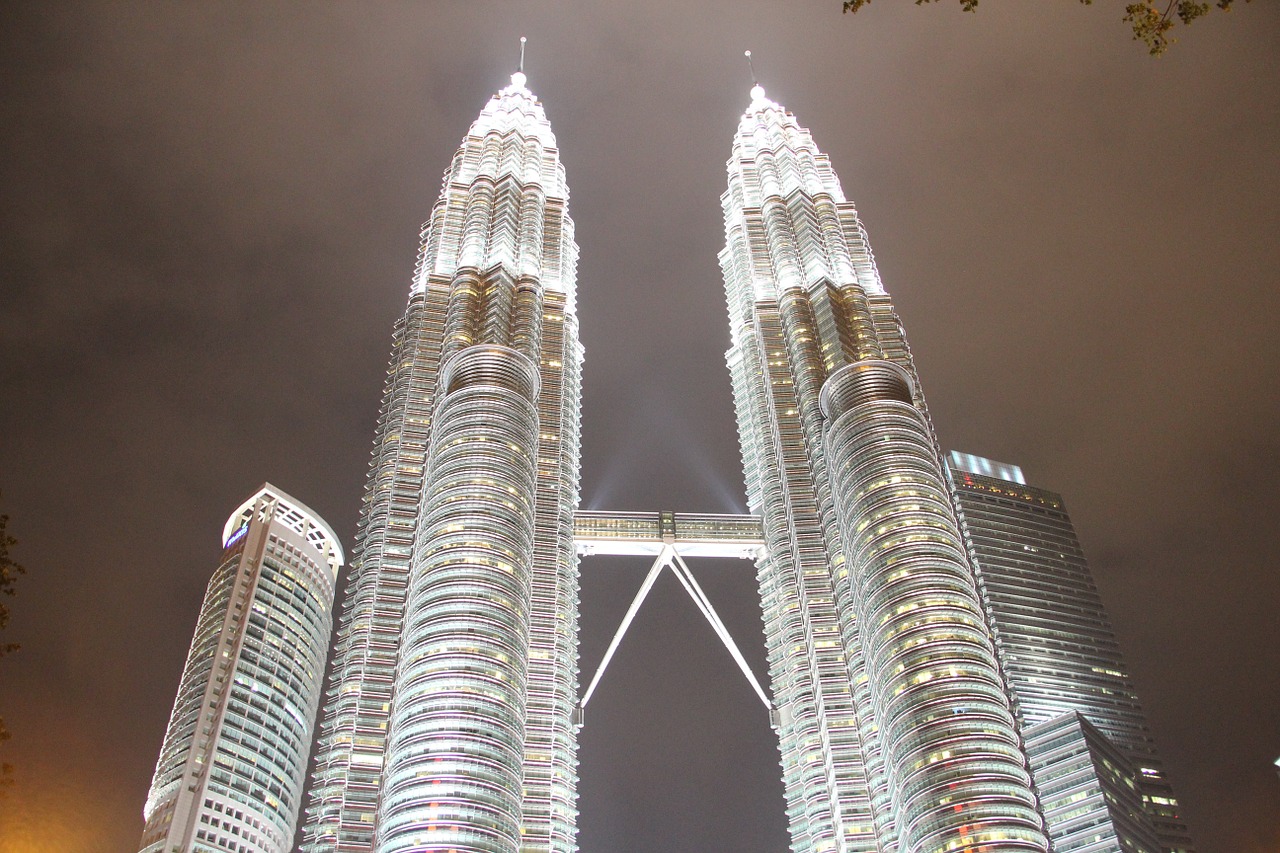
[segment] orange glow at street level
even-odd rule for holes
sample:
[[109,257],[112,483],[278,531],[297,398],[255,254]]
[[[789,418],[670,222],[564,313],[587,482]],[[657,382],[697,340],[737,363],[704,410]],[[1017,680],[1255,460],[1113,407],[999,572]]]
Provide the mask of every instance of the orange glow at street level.
[[[0,853],[100,853],[102,840],[101,827],[116,825],[121,819],[115,803],[104,804],[53,779],[40,781],[20,776],[8,790],[0,811]],[[48,782],[47,787],[38,787],[40,782]]]

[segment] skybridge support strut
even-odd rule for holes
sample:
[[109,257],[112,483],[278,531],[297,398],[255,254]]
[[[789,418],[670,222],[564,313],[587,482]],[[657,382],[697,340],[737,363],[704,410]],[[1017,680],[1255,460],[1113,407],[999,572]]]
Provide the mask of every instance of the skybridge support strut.
[[651,567],[614,636],[588,688],[579,704],[580,710],[585,708],[627,630],[663,568],[670,564],[674,551],[667,545],[660,552]]
[[668,542],[663,545],[611,641],[578,707],[576,722],[581,725],[585,708],[613,657],[622,639],[663,569],[670,568],[740,669],[770,715],[771,721],[776,717],[776,711],[727,629],[685,562],[672,544]]
[[686,590],[697,605],[740,669],[767,710],[773,711],[773,705],[748,665],[705,593],[698,584],[688,566],[678,553],[673,553],[675,565],[671,567]]

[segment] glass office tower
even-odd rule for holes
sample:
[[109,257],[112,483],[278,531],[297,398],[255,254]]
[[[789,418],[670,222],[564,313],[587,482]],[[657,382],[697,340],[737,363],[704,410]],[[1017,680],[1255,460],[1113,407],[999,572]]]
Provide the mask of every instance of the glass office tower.
[[144,810],[142,853],[288,853],[292,848],[330,637],[335,584],[344,554],[333,531],[316,513],[267,483],[230,515],[224,528],[222,561],[209,582]]
[[767,552],[757,566],[793,850],[940,853],[952,850],[1045,851],[1048,845],[935,439],[901,324],[879,279],[865,233],[828,160],[798,121],[756,86],[734,139],[723,206],[727,244],[720,257],[726,285],[732,342],[727,358],[733,382],[750,509],[762,517]]
[[1056,853],[1115,851],[1191,853],[1192,847],[1127,670],[1071,521],[1060,495],[1028,485],[1019,467],[952,451],[947,460],[961,511],[966,539],[978,571],[979,585],[1020,728],[1023,733]]
[[577,253],[563,167],[542,106],[519,73],[487,103],[445,172],[443,191],[422,231],[422,245],[405,315],[397,325],[322,723],[302,849],[306,851],[565,851],[575,849],[578,583],[572,524],[578,497],[581,346],[578,341],[575,295]]
[[[544,111],[519,73],[485,105],[445,173],[443,190],[427,222],[405,314],[398,322],[324,707],[302,845],[303,853],[566,853],[576,849],[578,594],[573,515],[578,500],[581,349],[575,309],[576,252],[564,170]],[[735,136],[723,203],[726,245],[721,255],[731,328],[731,371],[750,508],[728,528],[747,529],[757,566],[792,848],[799,853],[1048,853],[1049,841],[1023,741],[1028,704],[1011,703],[984,596],[901,324],[879,278],[859,216],[808,131],[757,86]],[[1110,765],[1090,763],[1099,797],[1155,825],[1141,803],[1157,805],[1158,764],[1143,762],[1141,785],[1114,769],[1131,748],[1118,740]],[[1038,759],[1081,768],[1079,748],[1102,756],[1109,720],[1077,717],[1071,731],[1052,730]],[[663,548],[678,541],[673,514],[655,514]],[[583,529],[629,525],[582,517]],[[1060,720],[1066,707],[1036,722]]]

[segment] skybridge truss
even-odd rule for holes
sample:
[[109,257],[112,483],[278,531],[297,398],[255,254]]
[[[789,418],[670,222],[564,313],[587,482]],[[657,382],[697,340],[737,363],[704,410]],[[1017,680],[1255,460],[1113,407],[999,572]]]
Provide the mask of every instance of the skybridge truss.
[[651,566],[611,642],[579,704],[575,722],[581,725],[585,708],[633,620],[662,571],[670,569],[726,648],[771,716],[776,721],[775,708],[685,561],[684,557],[713,557],[755,560],[761,555],[764,543],[760,518],[750,515],[700,514],[583,511],[574,515],[574,538],[579,556],[598,555],[655,556]]

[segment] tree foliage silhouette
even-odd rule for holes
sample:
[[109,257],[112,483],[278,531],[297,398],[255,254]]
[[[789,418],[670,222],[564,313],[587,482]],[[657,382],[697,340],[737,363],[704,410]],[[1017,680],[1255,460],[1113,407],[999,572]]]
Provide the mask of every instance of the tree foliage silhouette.
[[[1161,56],[1176,39],[1170,33],[1178,25],[1184,26],[1210,13],[1212,7],[1229,12],[1235,0],[1218,0],[1214,2],[1195,2],[1191,0],[1144,0],[1127,4],[1122,20],[1131,27],[1134,40],[1144,42],[1151,56]],[[856,13],[872,0],[844,0],[843,9],[844,13]],[[964,11],[976,11],[979,0],[959,0]],[[938,0],[913,0],[918,6]],[[1083,5],[1092,5],[1093,0],[1078,0]]]
[[[8,534],[7,528],[9,519],[7,515],[0,514],[0,629],[6,627],[10,618],[9,608],[3,597],[15,595],[17,577],[25,572],[25,568],[14,560],[10,553],[10,548],[17,544],[17,540]],[[12,780],[12,766],[6,763],[0,763],[0,796],[3,796],[4,789]],[[15,643],[0,643],[0,657],[17,650],[19,646]],[[0,744],[10,739],[10,734],[4,725],[3,718],[0,718]]]

